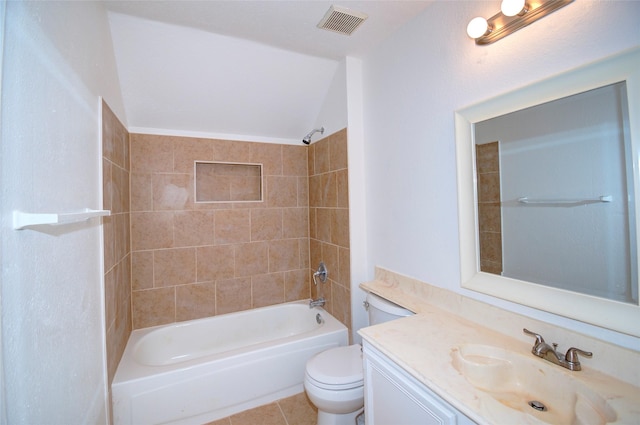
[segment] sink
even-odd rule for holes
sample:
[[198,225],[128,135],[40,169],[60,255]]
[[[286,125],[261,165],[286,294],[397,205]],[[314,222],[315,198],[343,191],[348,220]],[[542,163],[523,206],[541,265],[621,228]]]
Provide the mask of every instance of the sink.
[[581,372],[571,372],[529,354],[520,353],[499,347],[479,344],[462,344],[452,349],[451,353],[453,366],[470,384],[480,391],[479,398],[483,413],[498,423],[507,423],[589,425],[598,425],[615,422],[617,418],[616,412],[602,396],[591,389],[573,375]]

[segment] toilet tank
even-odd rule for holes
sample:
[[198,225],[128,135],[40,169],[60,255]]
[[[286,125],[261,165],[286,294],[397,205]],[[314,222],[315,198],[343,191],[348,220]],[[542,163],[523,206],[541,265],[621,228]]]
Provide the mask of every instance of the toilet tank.
[[368,293],[366,299],[365,305],[367,309],[369,318],[369,325],[373,325],[382,323],[397,319],[399,318],[413,315],[414,313],[392,302],[372,293]]

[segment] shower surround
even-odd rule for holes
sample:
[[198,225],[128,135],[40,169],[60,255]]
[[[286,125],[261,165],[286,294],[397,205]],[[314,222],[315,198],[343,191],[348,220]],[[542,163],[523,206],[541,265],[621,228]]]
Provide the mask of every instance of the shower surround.
[[[211,316],[307,298],[311,296],[311,270],[322,257],[333,275],[326,286],[327,310],[348,326],[350,321],[348,281],[348,205],[346,199],[346,128],[308,147],[276,144],[137,134],[130,135],[131,175],[131,288],[132,325],[134,329]],[[194,202],[194,164],[195,160],[237,163],[259,163],[263,165],[263,202],[199,203]]]

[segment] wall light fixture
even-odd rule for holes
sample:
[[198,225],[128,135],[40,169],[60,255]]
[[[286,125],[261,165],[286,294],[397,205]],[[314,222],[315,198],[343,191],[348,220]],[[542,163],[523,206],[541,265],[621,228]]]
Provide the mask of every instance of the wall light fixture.
[[483,45],[492,43],[542,18],[574,1],[575,0],[503,0],[501,4],[501,11],[492,17],[488,19],[481,17],[477,17],[471,20],[467,27],[467,33],[471,38],[475,39],[476,44]]

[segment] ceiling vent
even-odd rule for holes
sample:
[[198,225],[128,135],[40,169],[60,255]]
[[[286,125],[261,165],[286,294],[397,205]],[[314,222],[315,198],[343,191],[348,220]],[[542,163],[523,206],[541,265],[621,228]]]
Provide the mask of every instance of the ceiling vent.
[[368,17],[366,14],[348,9],[343,7],[332,5],[318,25],[318,28],[325,29],[347,35],[351,35]]

